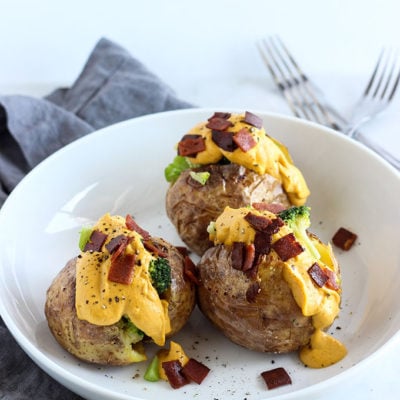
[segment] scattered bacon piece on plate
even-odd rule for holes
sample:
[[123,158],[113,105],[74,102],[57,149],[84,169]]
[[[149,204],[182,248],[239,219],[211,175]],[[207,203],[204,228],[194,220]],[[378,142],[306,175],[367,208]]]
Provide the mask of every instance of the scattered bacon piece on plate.
[[182,366],[179,360],[170,360],[172,361],[168,361],[162,362],[162,367],[164,370],[170,384],[174,389],[177,389],[189,383],[187,379],[185,377],[181,372],[182,370]]
[[338,230],[335,234],[332,239],[332,242],[338,247],[342,249],[347,251],[352,247],[354,243],[357,238],[357,235],[350,231],[342,227],[338,229]]
[[296,256],[303,252],[304,250],[300,243],[296,239],[293,233],[290,233],[282,237],[272,244],[272,247],[283,261],[287,261],[287,260]]
[[201,384],[210,371],[210,368],[198,361],[192,358],[189,359],[189,360],[184,366],[181,371],[182,375],[188,380],[192,381],[198,384]]
[[284,368],[280,367],[274,369],[262,372],[261,375],[265,382],[269,390],[280,387],[285,385],[292,384],[291,378],[290,377]]
[[86,252],[88,251],[99,252],[101,251],[103,245],[107,238],[107,234],[105,234],[102,232],[97,230],[93,230],[89,240],[86,244],[83,251]]
[[246,152],[250,150],[257,145],[257,143],[247,128],[243,128],[237,132],[233,137],[234,141],[243,152]]

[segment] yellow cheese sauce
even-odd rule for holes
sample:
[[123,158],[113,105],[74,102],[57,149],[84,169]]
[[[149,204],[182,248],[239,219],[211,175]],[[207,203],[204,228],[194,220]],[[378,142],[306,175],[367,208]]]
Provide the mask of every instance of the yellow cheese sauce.
[[[315,285],[307,271],[314,262],[318,262],[321,267],[328,268],[338,273],[338,266],[330,245],[325,245],[314,237],[313,242],[321,255],[319,259],[314,258],[308,251],[304,251],[295,257],[291,258],[284,263],[283,277],[289,286],[296,302],[302,311],[303,315],[311,317],[315,330],[307,347],[300,352],[300,359],[309,367],[317,368],[333,364],[343,358],[346,353],[345,346],[322,331],[331,325],[339,313],[340,299],[340,293],[325,286],[321,287]],[[276,215],[268,211],[258,211],[249,207],[245,207],[237,209],[226,207],[224,211],[211,226],[210,233],[210,240],[217,244],[231,245],[235,242],[241,242],[249,244],[254,242],[255,229],[243,218],[249,213],[268,217],[270,219],[275,219]],[[280,238],[292,232],[288,225],[283,225],[278,232],[272,235],[272,244]]]
[[141,240],[141,235],[128,229],[125,224],[125,218],[106,214],[92,228],[108,235],[103,247],[113,238],[121,234],[133,238],[125,251],[135,253],[136,258],[132,283],[128,285],[114,282],[108,280],[108,274],[111,264],[111,258],[108,252],[82,252],[77,260],[76,279],[76,308],[78,318],[96,325],[110,325],[119,321],[122,316],[127,316],[136,327],[153,339],[155,343],[161,346],[165,344],[165,336],[171,329],[168,314],[168,304],[165,300],[161,300],[156,290],[152,285],[148,270],[148,266],[153,257],[144,247]]
[[188,157],[191,163],[196,164],[211,164],[216,163],[224,157],[232,163],[236,163],[254,171],[259,174],[269,174],[281,182],[284,189],[293,205],[303,205],[310,193],[302,173],[295,167],[287,149],[284,145],[267,135],[264,128],[259,129],[244,122],[244,114],[232,114],[228,120],[234,125],[226,130],[229,132],[236,133],[246,127],[256,143],[254,147],[245,152],[237,147],[232,153],[222,149],[215,144],[212,139],[212,130],[206,127],[208,122],[199,123],[188,132],[189,135],[201,135],[205,141],[206,149],[200,152],[194,157]]

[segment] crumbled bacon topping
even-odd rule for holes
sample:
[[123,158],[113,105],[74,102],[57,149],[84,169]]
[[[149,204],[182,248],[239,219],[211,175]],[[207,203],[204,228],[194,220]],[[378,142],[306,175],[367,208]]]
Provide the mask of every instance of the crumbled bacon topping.
[[233,140],[233,134],[230,132],[212,130],[212,139],[215,144],[222,149],[229,152],[233,152],[237,147],[236,143]]
[[184,276],[188,278],[189,280],[190,281],[196,285],[200,285],[200,279],[197,272],[196,267],[192,260],[191,259],[187,254],[185,257],[184,255]]
[[136,259],[135,254],[130,254],[126,253],[126,249],[128,245],[132,239],[127,237],[127,240],[122,240],[119,244],[113,251],[111,258],[111,263],[108,275],[108,280],[114,282],[128,285],[132,283],[134,274],[135,260]]
[[328,268],[325,268],[324,271],[325,273],[328,277],[328,279],[325,285],[330,289],[338,291],[340,288],[339,281],[338,283],[336,273]]
[[96,252],[100,252],[104,243],[105,242],[107,238],[107,234],[105,234],[102,232],[97,230],[93,230],[93,232],[92,232],[89,240],[86,244],[83,250],[84,252],[91,251]]
[[335,234],[332,239],[332,242],[338,247],[346,251],[347,251],[352,247],[354,243],[357,238],[357,235],[350,231],[342,227],[338,229],[338,230]]
[[192,358],[190,358],[186,364],[184,366],[181,371],[182,374],[187,380],[192,381],[198,384],[201,384],[202,382],[206,377],[210,371],[210,368],[198,361]]
[[291,378],[290,377],[284,368],[280,367],[274,369],[262,372],[261,375],[265,382],[269,390],[280,387],[285,385],[292,384]]
[[111,239],[109,243],[106,244],[106,249],[110,252],[108,253],[112,254],[120,247],[123,242],[129,241],[129,238],[126,236],[121,234]]
[[326,273],[325,270],[320,267],[318,263],[313,263],[312,265],[307,271],[310,276],[315,284],[320,288],[324,286],[329,279],[329,277]]
[[177,389],[189,383],[189,382],[181,372],[182,372],[182,366],[179,360],[170,360],[172,361],[168,361],[162,362],[162,367],[164,370],[170,384],[172,388]]
[[206,127],[212,130],[220,131],[224,131],[229,128],[233,126],[233,123],[227,119],[219,117],[212,117],[206,125]]
[[147,240],[151,238],[151,235],[145,230],[140,227],[135,221],[130,214],[127,214],[126,217],[126,223],[125,221],[126,226],[129,230],[134,231],[138,233],[142,236],[144,240]]
[[278,203],[270,203],[258,202],[256,203],[252,203],[252,207],[257,210],[260,211],[267,211],[277,214],[282,211],[286,209],[287,208],[283,205]]
[[246,111],[245,114],[244,122],[255,127],[261,130],[263,122],[261,118],[254,114],[250,112]]
[[184,135],[178,144],[178,155],[182,156],[195,157],[200,152],[206,150],[205,139],[200,135]]
[[145,248],[156,256],[166,258],[168,255],[168,253],[166,249],[156,244],[151,240],[146,240],[142,242]]
[[269,232],[268,227],[272,224],[272,220],[265,216],[254,214],[250,212],[243,218],[255,229],[255,230],[261,232],[265,232],[265,233]]
[[293,233],[290,233],[282,237],[272,244],[272,247],[283,261],[287,261],[287,260],[296,256],[303,252],[304,250],[300,243],[296,239]]
[[257,143],[247,128],[243,128],[237,132],[233,137],[233,140],[243,152],[246,152],[250,150],[257,145]]

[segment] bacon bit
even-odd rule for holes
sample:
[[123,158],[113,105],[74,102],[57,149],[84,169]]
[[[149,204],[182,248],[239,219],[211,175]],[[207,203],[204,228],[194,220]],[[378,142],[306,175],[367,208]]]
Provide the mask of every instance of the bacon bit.
[[261,130],[263,122],[261,118],[254,114],[250,112],[246,111],[245,114],[244,122],[255,127]]
[[257,145],[257,143],[247,128],[242,128],[241,130],[236,133],[233,137],[233,140],[239,147],[243,152],[247,152],[248,151]]
[[178,144],[178,155],[183,156],[195,157],[199,152],[206,150],[206,147],[204,139],[201,135],[184,135]]
[[340,289],[339,282],[338,284],[337,277],[334,271],[330,270],[329,268],[325,268],[324,271],[325,273],[329,278],[325,284],[328,288],[336,291]]
[[209,119],[208,117],[208,121],[213,120],[211,119],[216,118],[229,119],[231,117],[231,113],[223,112],[214,112],[213,117],[212,115]]
[[287,260],[296,256],[305,250],[303,248],[297,240],[292,232],[278,239],[273,245],[272,243],[272,248],[276,251],[278,255],[283,261],[287,261]]
[[269,390],[280,387],[285,385],[292,384],[291,378],[290,377],[284,368],[280,367],[274,369],[262,372],[261,375],[265,382]]
[[227,119],[218,117],[212,117],[206,125],[206,127],[212,130],[220,131],[224,131],[229,128],[233,126],[233,123]]
[[243,261],[244,257],[244,253],[245,249],[244,250],[245,244],[242,242],[234,242],[232,246],[231,259],[232,267],[237,270],[242,270]]
[[125,221],[126,226],[129,230],[134,231],[138,233],[142,236],[144,240],[147,240],[151,238],[151,235],[145,230],[140,227],[135,221],[130,214],[127,214],[126,217],[126,223]]
[[270,235],[277,233],[279,230],[284,224],[283,220],[281,218],[277,217],[277,218],[272,220],[270,225],[269,226],[268,233],[272,234]]
[[338,229],[338,230],[335,234],[332,239],[332,242],[338,247],[346,251],[348,251],[352,246],[357,238],[357,235],[350,231],[342,227]]
[[318,287],[322,288],[329,279],[329,277],[325,272],[325,270],[321,268],[318,264],[319,263],[313,263],[312,265],[307,271],[310,276],[314,282]]
[[267,254],[269,253],[271,249],[272,235],[261,232],[256,232],[254,240],[255,251],[259,254]]
[[200,285],[201,282],[199,277],[198,276],[195,264],[193,262],[189,256],[185,256],[184,259],[184,276],[186,276],[189,280],[190,281],[196,285]]
[[135,258],[135,254],[121,254],[117,257],[113,256],[117,253],[114,253],[111,260],[111,264],[108,275],[108,280],[114,282],[122,284],[128,285],[132,283],[134,274]]
[[163,248],[161,248],[154,243],[150,240],[144,240],[143,243],[144,247],[149,251],[153,253],[153,254],[163,258],[167,258],[168,256],[168,255],[167,251]]
[[110,254],[113,254],[123,242],[128,241],[130,241],[129,237],[126,236],[121,234],[121,235],[118,236],[111,239],[109,243],[105,246],[107,250],[108,250]]
[[182,370],[182,366],[179,360],[170,360],[172,361],[168,361],[162,362],[162,367],[164,370],[170,384],[172,388],[177,389],[189,383],[187,379],[185,377],[181,372]]
[[261,291],[261,288],[259,282],[257,281],[258,282],[253,282],[249,287],[246,292],[246,300],[251,303],[254,302],[257,296]]
[[272,221],[272,220],[265,216],[260,216],[249,212],[244,218],[256,231],[263,232],[268,232],[268,228]]
[[229,152],[233,152],[237,147],[236,143],[233,140],[233,136],[232,132],[225,132],[214,130],[212,132],[212,139],[215,144],[222,149]]
[[107,238],[107,235],[100,231],[96,230],[94,230],[91,235],[89,240],[86,244],[83,251],[86,252],[88,251],[99,252],[101,251],[103,245]]
[[183,257],[188,256],[190,252],[189,251],[187,247],[183,246],[175,246],[175,247]]
[[260,211],[268,211],[277,214],[282,211],[286,209],[287,208],[283,205],[278,203],[269,203],[259,202],[257,203],[252,203],[252,207],[257,210]]
[[245,272],[246,277],[252,280],[256,279],[258,272],[259,265],[260,263],[260,259],[259,261],[260,256],[256,253],[257,258],[255,262],[253,264],[252,268],[246,271]]
[[189,380],[194,382],[198,384],[201,384],[210,371],[210,368],[209,368],[203,364],[194,359],[190,358],[189,360],[182,369],[181,372],[184,377],[189,381]]
[[246,245],[245,252],[245,256],[242,267],[242,271],[246,272],[246,271],[250,270],[253,266],[255,258],[255,247],[253,243]]

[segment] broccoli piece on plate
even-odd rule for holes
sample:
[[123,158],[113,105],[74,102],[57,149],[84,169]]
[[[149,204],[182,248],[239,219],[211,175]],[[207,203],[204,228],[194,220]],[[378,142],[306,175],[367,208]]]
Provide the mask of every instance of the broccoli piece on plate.
[[296,238],[300,243],[314,258],[319,259],[320,255],[317,249],[308,235],[306,230],[311,226],[310,217],[310,207],[302,205],[303,206],[294,206],[280,212],[278,215],[293,231]]
[[152,260],[149,265],[149,271],[153,286],[157,291],[159,295],[163,294],[171,285],[171,269],[168,260],[159,256],[158,258]]

